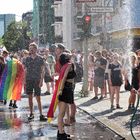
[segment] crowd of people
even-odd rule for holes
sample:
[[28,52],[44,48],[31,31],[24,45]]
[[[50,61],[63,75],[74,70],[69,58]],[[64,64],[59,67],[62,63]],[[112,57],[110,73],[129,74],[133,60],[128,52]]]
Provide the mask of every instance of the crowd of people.
[[[74,49],[70,51],[66,49],[63,44],[59,44],[55,45],[55,52],[51,52],[50,50],[46,48],[39,50],[36,43],[30,43],[29,46],[29,50],[23,50],[15,53],[4,50],[1,52],[0,61],[0,78],[2,77],[5,66],[10,59],[14,58],[20,61],[24,68],[24,83],[23,85],[24,93],[28,95],[29,107],[30,113],[28,119],[30,122],[33,118],[34,120],[33,100],[34,95],[37,101],[40,115],[40,121],[47,121],[47,117],[44,116],[42,112],[41,95],[41,88],[44,81],[46,85],[46,90],[45,95],[51,95],[57,88],[58,94],[57,93],[59,111],[58,118],[58,127],[57,140],[65,140],[69,139],[70,135],[65,133],[64,129],[64,125],[69,125],[75,122],[76,106],[74,102],[74,90],[76,82],[82,82],[83,72],[83,54],[81,51]],[[128,103],[128,109],[134,110],[135,108],[136,93],[140,91],[140,49],[135,52],[129,52],[126,57],[122,52],[110,50],[103,49],[102,51],[93,51],[91,49],[88,53],[88,60],[87,64],[88,68],[88,90],[93,92],[93,96],[92,100],[102,100],[108,96],[109,96],[110,100],[110,108],[113,112],[114,109],[121,109],[122,107],[120,104],[120,87],[124,84],[124,89],[130,91],[130,95]],[[13,101],[11,100],[8,107],[17,108],[16,100]],[[6,105],[7,101],[5,98],[2,102]],[[99,88],[101,94],[99,98]],[[55,86],[59,83],[59,87]],[[66,116],[66,119],[63,118]]]
[[[92,80],[95,96],[93,99],[93,100],[97,99],[102,100],[102,99],[107,97],[107,92],[109,93],[110,97],[111,105],[110,109],[112,110],[117,109],[121,109],[120,102],[119,103],[120,97],[120,88],[124,83],[124,89],[129,91],[131,92],[130,97],[128,103],[128,109],[135,109],[135,103],[136,95],[136,91],[139,91],[140,80],[140,69],[139,56],[140,50],[138,50],[135,52],[129,52],[129,54],[123,55],[122,56],[122,52],[115,52],[104,50],[101,52],[95,52],[94,57],[95,57],[95,61],[94,61],[92,66],[93,70],[93,74]],[[98,99],[98,88],[101,89],[101,95]],[[91,77],[89,82],[90,84],[91,82]],[[89,71],[89,75],[90,73],[92,71]],[[116,104],[116,107],[113,105]],[[114,104],[114,100],[115,98],[115,102]],[[90,53],[89,56],[91,55]],[[91,83],[90,86],[91,88]]]

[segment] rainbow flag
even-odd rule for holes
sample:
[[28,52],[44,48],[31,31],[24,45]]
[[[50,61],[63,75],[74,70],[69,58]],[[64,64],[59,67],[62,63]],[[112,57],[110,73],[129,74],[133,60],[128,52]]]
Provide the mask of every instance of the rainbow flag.
[[49,124],[51,122],[54,116],[54,113],[57,107],[58,103],[58,98],[59,90],[60,90],[62,86],[62,82],[64,79],[64,75],[67,68],[70,63],[65,64],[63,67],[62,67],[60,72],[59,77],[55,85],[55,89],[53,95],[49,109],[47,115]]
[[2,76],[0,80],[0,100],[19,100],[21,99],[21,95],[22,87],[24,76],[24,70],[23,66],[20,61],[17,61],[19,60],[13,58],[12,60],[8,61],[4,69]]

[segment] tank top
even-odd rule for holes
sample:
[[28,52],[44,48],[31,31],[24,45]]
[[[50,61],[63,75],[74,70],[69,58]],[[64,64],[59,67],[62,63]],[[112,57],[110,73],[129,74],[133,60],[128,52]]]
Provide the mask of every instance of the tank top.
[[74,69],[74,64],[72,64],[72,70],[68,72],[67,78],[65,79],[71,79],[75,78],[76,74],[75,70]]

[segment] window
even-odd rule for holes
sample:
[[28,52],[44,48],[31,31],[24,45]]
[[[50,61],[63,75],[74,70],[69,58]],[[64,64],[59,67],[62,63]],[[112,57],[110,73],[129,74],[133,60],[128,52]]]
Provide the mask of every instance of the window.
[[62,16],[57,16],[59,17],[55,17],[55,22],[62,22],[63,19]]

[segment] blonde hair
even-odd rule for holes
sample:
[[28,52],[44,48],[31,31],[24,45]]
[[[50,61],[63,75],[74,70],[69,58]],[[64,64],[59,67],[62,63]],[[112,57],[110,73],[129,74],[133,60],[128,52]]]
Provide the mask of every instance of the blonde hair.
[[23,53],[25,54],[29,54],[29,51],[28,50],[24,50]]

